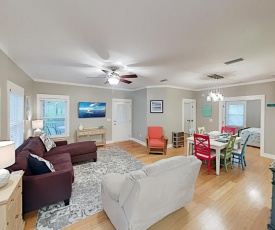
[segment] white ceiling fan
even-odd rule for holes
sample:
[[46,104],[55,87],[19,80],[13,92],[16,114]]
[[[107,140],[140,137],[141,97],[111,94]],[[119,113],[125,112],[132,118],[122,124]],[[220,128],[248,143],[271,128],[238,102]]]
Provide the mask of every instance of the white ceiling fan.
[[[125,84],[130,84],[133,82],[125,79],[126,78],[135,78],[139,77],[135,74],[124,75],[120,75],[115,71],[119,70],[119,67],[117,66],[111,66],[107,68],[111,70],[107,71],[109,70],[101,70],[105,73],[108,74],[107,80],[104,84],[108,83],[112,85],[116,85],[120,82],[127,83]],[[86,77],[89,78],[101,78],[99,77]]]

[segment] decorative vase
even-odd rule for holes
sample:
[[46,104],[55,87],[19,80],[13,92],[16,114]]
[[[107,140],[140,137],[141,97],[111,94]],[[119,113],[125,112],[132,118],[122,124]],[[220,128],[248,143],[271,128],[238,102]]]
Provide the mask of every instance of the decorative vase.
[[83,130],[83,125],[81,123],[79,126],[79,130]]
[[8,182],[10,175],[9,171],[5,169],[0,169],[0,188],[2,187]]

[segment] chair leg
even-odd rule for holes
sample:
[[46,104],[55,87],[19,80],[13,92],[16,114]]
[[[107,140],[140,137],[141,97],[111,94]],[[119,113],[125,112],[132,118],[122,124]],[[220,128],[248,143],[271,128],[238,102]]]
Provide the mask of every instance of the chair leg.
[[224,164],[226,171],[227,172],[228,172],[227,165],[227,161],[225,157],[224,159]]
[[212,161],[208,160],[208,176],[210,173],[211,165],[210,167],[211,162]]
[[244,170],[244,162],[242,158],[241,162],[242,170]]
[[246,165],[246,160],[244,155],[243,158],[245,167]]

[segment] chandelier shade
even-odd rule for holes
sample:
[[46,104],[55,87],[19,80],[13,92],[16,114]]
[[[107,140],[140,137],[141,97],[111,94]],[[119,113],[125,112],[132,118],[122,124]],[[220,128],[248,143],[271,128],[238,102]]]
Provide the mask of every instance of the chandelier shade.
[[212,88],[208,91],[207,100],[207,101],[211,101],[215,102],[219,101],[223,101],[224,97],[224,95],[223,95],[220,87],[217,86],[219,86],[219,82],[223,77],[219,75],[215,74],[208,76],[209,77],[215,80],[214,81],[213,87],[210,87]]

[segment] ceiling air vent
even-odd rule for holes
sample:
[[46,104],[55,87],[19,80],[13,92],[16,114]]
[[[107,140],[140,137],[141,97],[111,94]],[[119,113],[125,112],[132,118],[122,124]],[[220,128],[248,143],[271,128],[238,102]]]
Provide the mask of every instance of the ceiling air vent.
[[162,79],[162,80],[159,81],[161,82],[169,81],[166,79]]
[[225,78],[221,76],[216,74],[215,74],[211,75],[208,75],[209,78],[218,79],[220,79]]
[[227,65],[231,64],[245,60],[243,58],[239,58],[234,60],[233,60],[223,63]]

